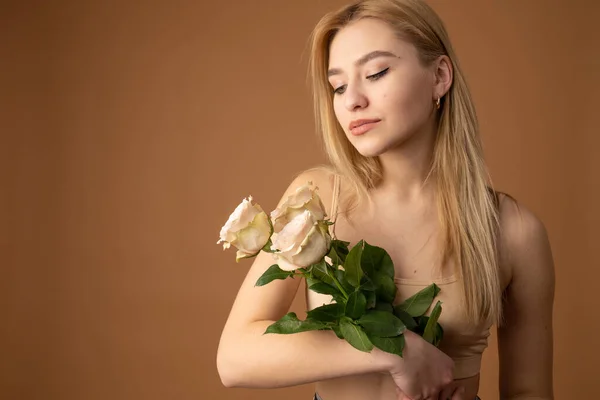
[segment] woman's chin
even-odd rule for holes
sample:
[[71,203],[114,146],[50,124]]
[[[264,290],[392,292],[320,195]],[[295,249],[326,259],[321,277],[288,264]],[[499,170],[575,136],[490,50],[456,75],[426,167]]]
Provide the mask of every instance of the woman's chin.
[[369,151],[365,152],[363,151],[359,151],[359,152],[363,157],[368,158],[374,158],[382,154],[380,153],[382,152]]
[[380,135],[368,137],[366,135],[352,141],[355,148],[362,156],[371,158],[379,156],[398,146],[400,144],[406,140],[406,135],[398,135],[394,137],[390,137],[387,135]]
[[370,143],[365,142],[359,143],[354,147],[362,156],[371,158],[380,156],[386,153],[391,152],[405,145],[412,136],[404,135],[392,140],[388,140],[374,141]]
[[383,146],[358,146],[360,147],[355,147],[356,149],[362,156],[370,158],[376,157],[381,155],[381,154],[385,153],[387,147]]

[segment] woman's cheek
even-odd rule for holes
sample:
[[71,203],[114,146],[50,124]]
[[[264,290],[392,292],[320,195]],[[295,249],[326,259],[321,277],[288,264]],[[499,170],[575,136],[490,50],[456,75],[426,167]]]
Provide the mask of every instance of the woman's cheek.
[[343,109],[340,104],[334,104],[334,113],[338,122],[342,128],[345,133],[345,129],[344,127],[348,124],[345,124],[345,118],[344,114]]

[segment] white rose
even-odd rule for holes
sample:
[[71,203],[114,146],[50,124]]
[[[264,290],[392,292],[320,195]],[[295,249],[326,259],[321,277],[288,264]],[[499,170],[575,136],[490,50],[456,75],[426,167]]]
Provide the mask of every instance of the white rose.
[[315,220],[309,210],[305,210],[296,216],[279,232],[273,234],[271,249],[277,252],[274,255],[281,270],[293,271],[299,268],[305,268],[321,260],[327,252],[331,242],[331,238],[328,232],[328,226],[321,220]]
[[225,225],[221,228],[220,235],[220,239],[217,244],[223,242],[223,248],[226,249],[232,245],[238,249],[236,256],[236,262],[243,258],[255,256],[266,245],[270,238],[272,231],[268,216],[258,204],[253,204],[251,195],[240,203],[231,215]]
[[320,198],[316,193],[317,187],[311,187],[313,182],[308,182],[308,184],[297,188],[294,194],[290,195],[280,207],[271,212],[271,217],[275,232],[281,231],[285,225],[289,223],[293,219],[307,210],[311,213],[313,220],[323,220],[326,216],[325,208]]

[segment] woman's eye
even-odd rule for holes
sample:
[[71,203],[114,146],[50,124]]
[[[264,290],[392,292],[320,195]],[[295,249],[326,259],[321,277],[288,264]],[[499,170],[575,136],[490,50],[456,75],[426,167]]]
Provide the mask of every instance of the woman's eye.
[[388,72],[389,68],[389,67],[375,74],[368,76],[367,75],[367,79],[372,80],[376,80],[382,77]]
[[[367,76],[367,79],[374,81],[379,79],[385,75],[386,75],[389,70],[389,67],[375,74]],[[333,91],[334,94],[339,95],[344,93],[346,89],[347,85],[343,85],[336,88]]]
[[339,87],[333,90],[334,94],[343,94],[346,88],[346,85],[343,85]]

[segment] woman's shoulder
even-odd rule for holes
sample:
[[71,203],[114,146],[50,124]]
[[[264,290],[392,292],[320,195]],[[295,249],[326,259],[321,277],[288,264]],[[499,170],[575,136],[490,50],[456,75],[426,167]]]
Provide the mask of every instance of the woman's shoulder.
[[303,170],[297,174],[292,181],[288,189],[289,193],[300,187],[309,184],[317,188],[317,193],[324,205],[329,215],[331,206],[334,196],[336,176],[338,180],[340,176],[331,165],[321,164]]
[[540,218],[530,209],[511,195],[503,192],[498,192],[500,230],[503,240],[511,248],[518,247],[532,237],[544,234],[546,230],[544,225]]
[[510,270],[509,274],[512,278],[515,273],[521,272],[516,269],[528,268],[528,261],[534,252],[543,252],[549,250],[547,229],[541,219],[531,210],[512,196],[506,193],[501,192],[497,192],[498,196],[500,236],[499,236],[502,264]]

